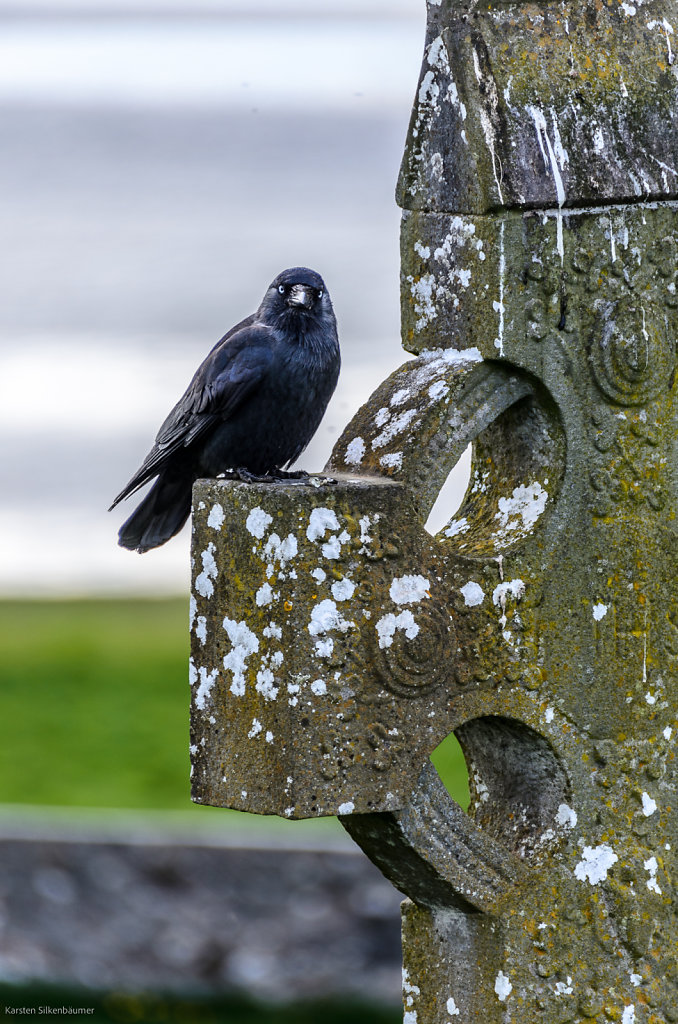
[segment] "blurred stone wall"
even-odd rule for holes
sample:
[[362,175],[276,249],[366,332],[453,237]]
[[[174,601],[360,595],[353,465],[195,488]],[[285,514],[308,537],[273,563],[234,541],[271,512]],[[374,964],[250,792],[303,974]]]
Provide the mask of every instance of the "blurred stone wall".
[[81,985],[99,990],[195,992],[236,992],[275,1002],[340,995],[397,1003],[400,998],[400,931],[398,894],[363,855],[350,849],[311,850],[224,848],[196,845],[0,838],[0,979],[17,982],[38,981]]

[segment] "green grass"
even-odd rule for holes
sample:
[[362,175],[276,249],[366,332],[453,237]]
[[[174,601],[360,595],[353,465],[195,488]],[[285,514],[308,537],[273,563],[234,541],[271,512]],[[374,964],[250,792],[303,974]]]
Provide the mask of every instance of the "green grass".
[[93,600],[3,602],[0,606],[0,801],[81,806],[184,808],[188,801],[188,601]]
[[[189,810],[188,707],[188,600],[97,600],[0,602],[0,803]],[[447,737],[432,759],[451,793],[465,807],[468,801],[466,771],[456,739]],[[195,815],[210,815],[208,808],[193,808]]]

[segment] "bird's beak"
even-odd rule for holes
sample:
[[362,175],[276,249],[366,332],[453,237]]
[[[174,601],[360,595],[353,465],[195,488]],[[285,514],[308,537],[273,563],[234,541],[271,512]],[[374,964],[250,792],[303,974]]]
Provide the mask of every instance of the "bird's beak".
[[292,307],[302,307],[311,310],[313,303],[313,296],[311,290],[302,285],[298,284],[293,286],[290,290],[287,300],[288,305]]

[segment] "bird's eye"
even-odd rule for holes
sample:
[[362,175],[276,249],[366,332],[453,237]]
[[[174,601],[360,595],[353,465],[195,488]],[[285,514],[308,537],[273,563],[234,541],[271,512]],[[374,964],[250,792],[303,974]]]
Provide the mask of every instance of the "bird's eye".
[[278,287],[278,291],[282,296],[285,292],[285,286],[282,284],[281,283]]
[[319,289],[318,292],[318,299],[321,299],[323,296],[323,289]]

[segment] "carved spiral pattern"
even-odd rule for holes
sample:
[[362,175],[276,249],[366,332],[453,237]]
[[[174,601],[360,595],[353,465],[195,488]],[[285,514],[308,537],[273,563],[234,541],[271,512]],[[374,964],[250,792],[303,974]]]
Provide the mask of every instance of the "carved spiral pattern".
[[386,688],[397,695],[415,698],[422,696],[447,678],[453,678],[454,653],[456,648],[455,632],[449,614],[434,607],[423,607],[418,609],[415,617],[419,630],[416,636],[408,637],[405,631],[396,630],[391,645],[384,648],[376,647],[375,662],[380,679]]
[[633,305],[629,303],[620,303],[604,317],[604,321],[591,346],[590,357],[593,376],[602,392],[616,403],[628,406],[641,405],[657,396],[666,385],[674,368],[675,359],[674,346],[668,337],[661,312],[651,305]]

